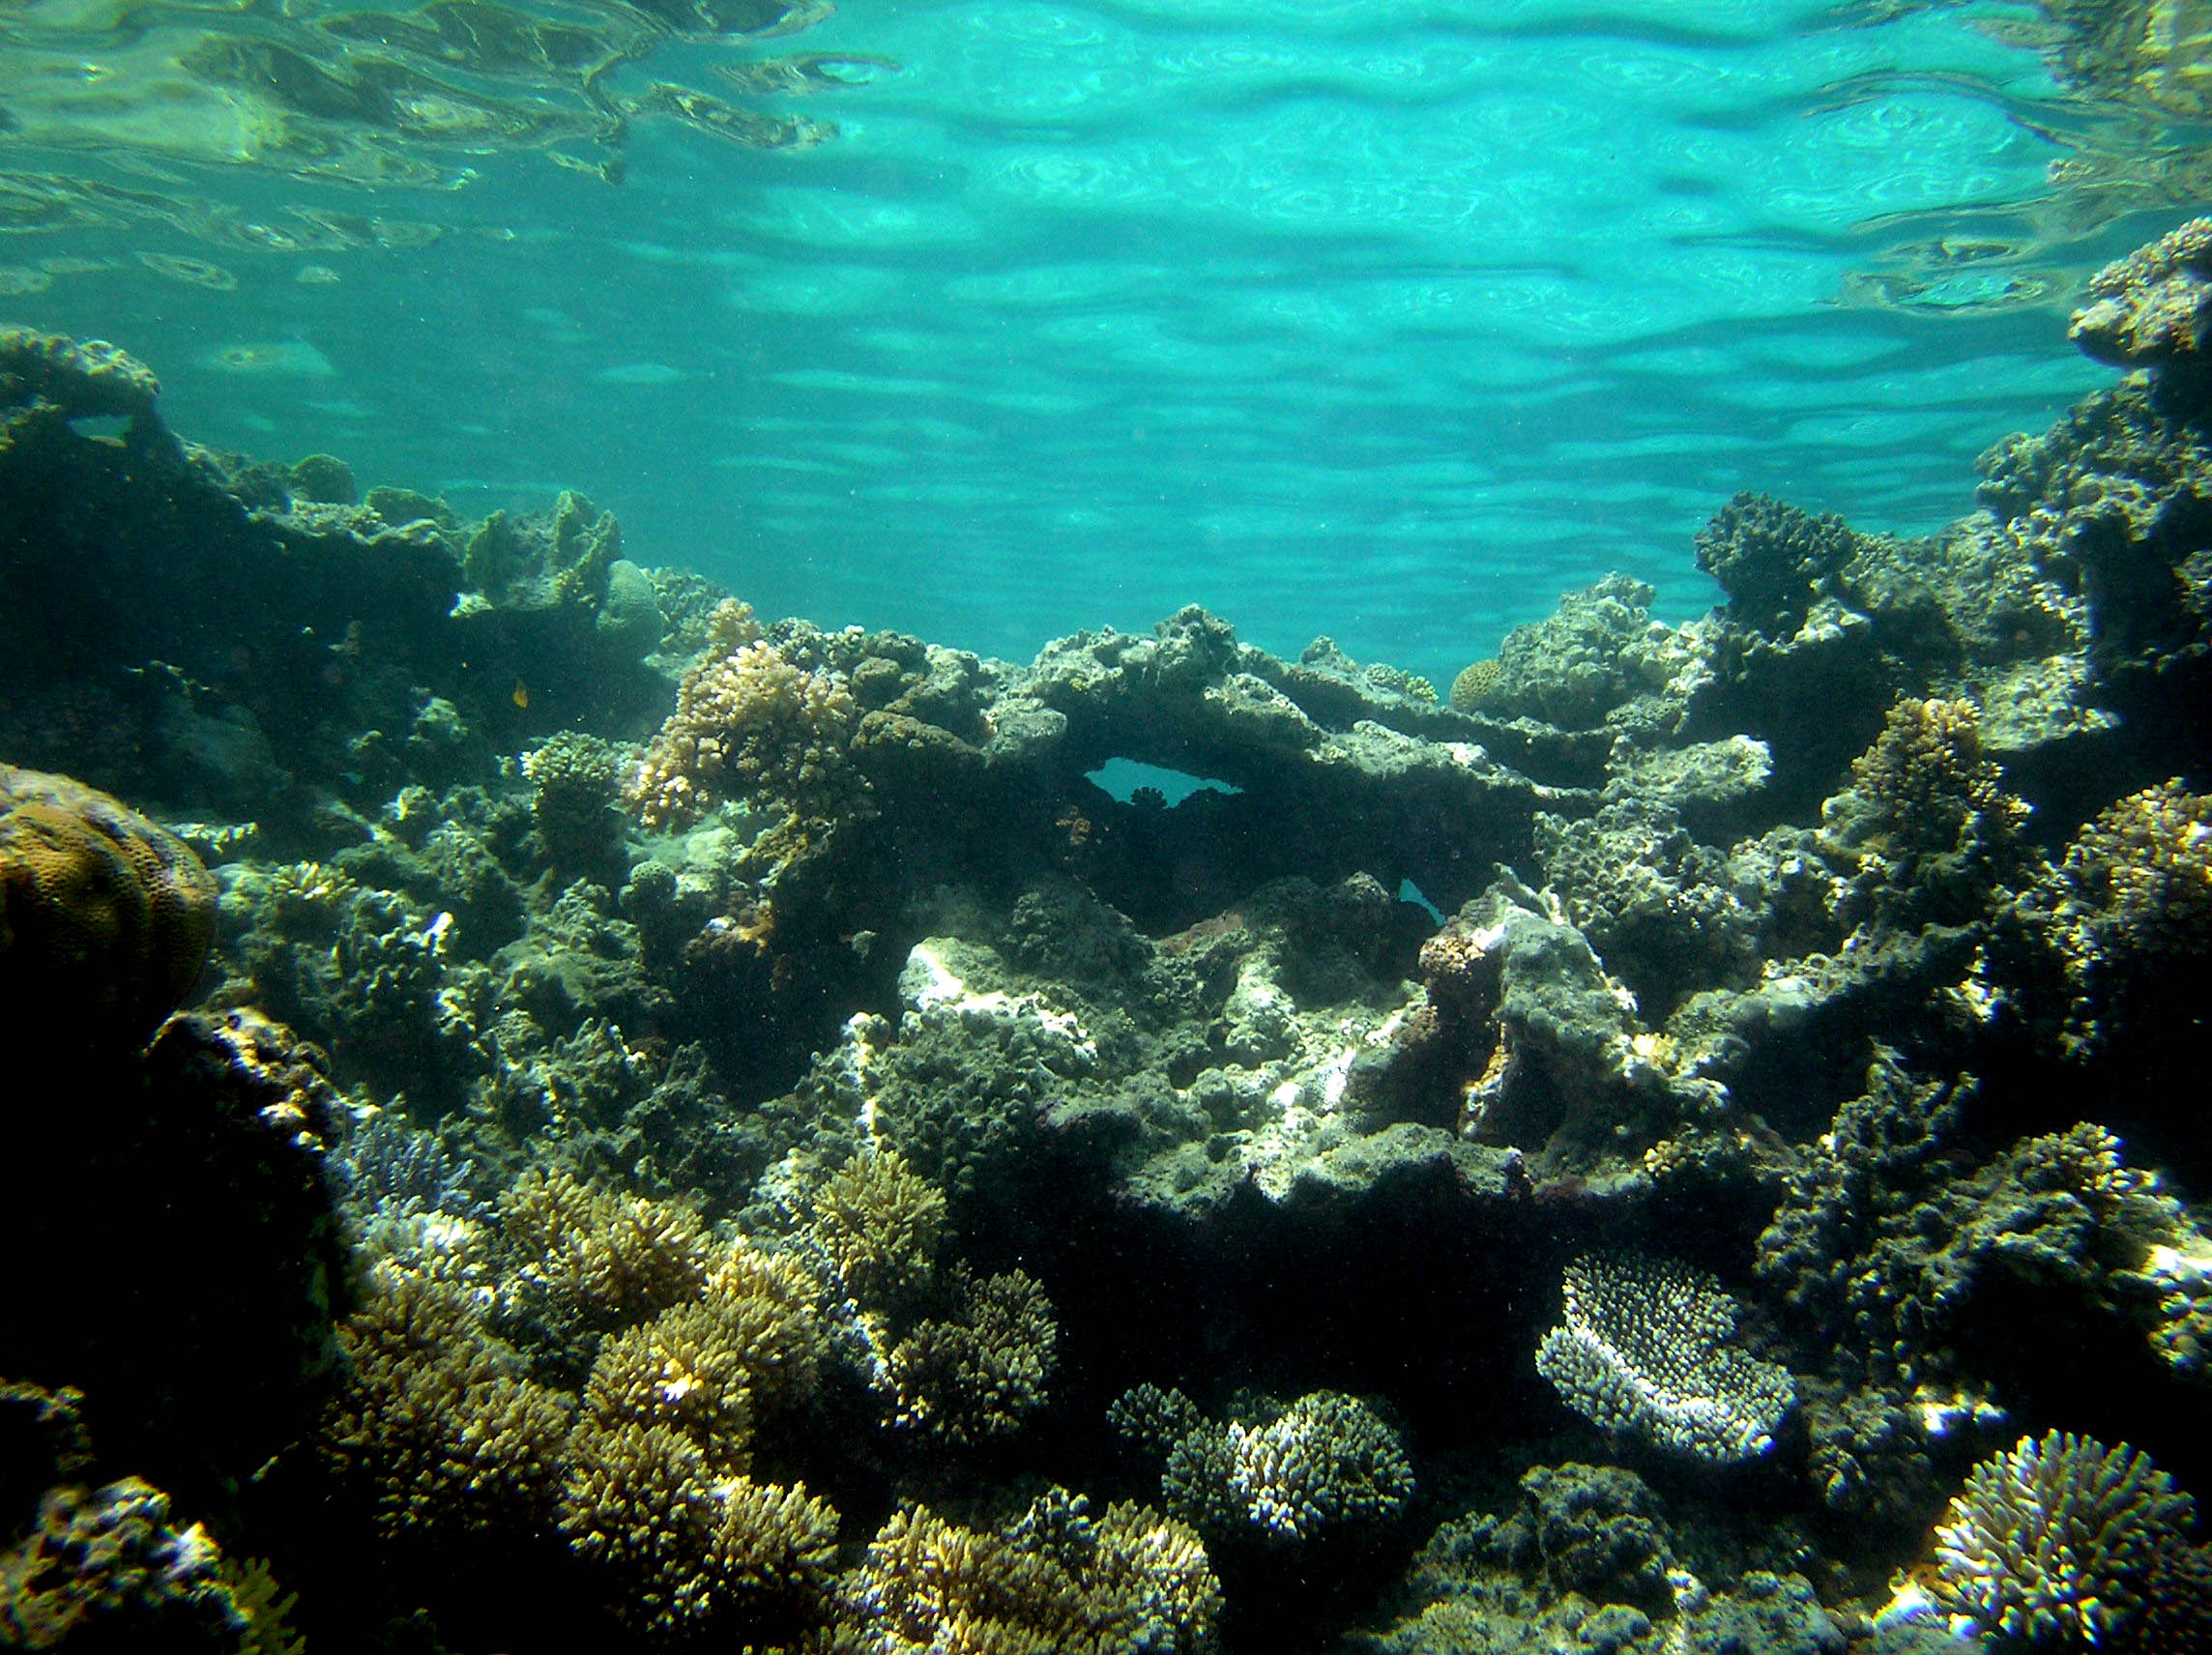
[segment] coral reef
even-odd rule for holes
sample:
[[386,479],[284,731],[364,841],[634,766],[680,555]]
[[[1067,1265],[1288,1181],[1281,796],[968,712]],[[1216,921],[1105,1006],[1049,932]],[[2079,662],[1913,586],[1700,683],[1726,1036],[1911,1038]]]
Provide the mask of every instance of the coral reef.
[[1574,1408],[1609,1432],[1634,1432],[1658,1444],[1722,1464],[1769,1453],[1775,1433],[1795,1398],[1789,1371],[1732,1345],[1738,1307],[1714,1279],[1671,1261],[1626,1256],[1587,1255],[1568,1264],[1563,1280],[1564,1321],[1546,1335],[1536,1354],[1537,1369]]
[[2194,1516],[2195,1503],[2139,1451],[2053,1431],[1977,1464],[1936,1532],[1936,1572],[1929,1589],[1937,1607],[1980,1631],[2032,1645],[2073,1647],[2119,1644],[2144,1606],[2159,1554],[2186,1547],[2183,1532]]
[[59,1041],[142,1040],[195,986],[212,942],[217,887],[195,855],[173,834],[110,797],[71,779],[0,764],[0,995],[12,1026]]
[[1209,1646],[1221,1597],[1202,1546],[1190,1529],[1143,1506],[1119,1502],[1094,1519],[1084,1497],[1054,1489],[998,1532],[960,1527],[919,1506],[895,1513],[870,1543],[866,1562],[849,1588],[857,1648],[888,1655],[1071,1652],[1075,1655],[1106,1655],[1130,1649],[1187,1655]]
[[[0,1171],[0,1244],[20,1263],[0,1333],[0,1572],[46,1607],[105,1508],[139,1586],[190,1530],[134,1489],[165,1489],[237,1557],[210,1581],[278,1647],[277,1606],[323,1648],[1199,1649],[1692,1652],[1931,1649],[1948,1615],[1995,1641],[2199,1648],[2211,1569],[2147,1458],[2192,1481],[2212,1343],[2212,1243],[2189,1200],[2211,1170],[2193,1104],[2208,907],[2206,439],[2188,358],[2204,274],[2195,226],[2099,278],[2079,337],[2144,370],[1984,458],[1979,509],[1936,536],[1897,540],[1753,496],[1728,502],[1696,542],[1728,604],[1674,626],[1641,581],[1614,574],[1498,642],[1451,695],[1322,640],[1281,658],[1194,607],[1144,633],[1078,632],[1015,664],[867,629],[763,620],[701,577],[638,566],[613,519],[578,496],[479,522],[323,457],[265,466],[173,442],[147,374],[109,349],[7,334],[0,357],[0,747],[149,804],[174,837],[40,782],[102,909],[73,932],[38,929],[71,890],[13,871],[60,841],[9,828],[3,960],[27,1053],[73,1017],[107,1023],[49,1094],[18,1088]],[[213,972],[114,905],[158,886],[205,930],[208,891],[181,846],[215,870]],[[1213,785],[1117,798],[1091,778],[1113,759],[1169,766]]]
[[2091,277],[2087,291],[2090,303],[2073,316],[2068,335],[2094,359],[2121,366],[2153,368],[2168,376],[2203,375],[2207,335],[2212,333],[2212,218],[2187,221],[2152,244],[2104,267]]

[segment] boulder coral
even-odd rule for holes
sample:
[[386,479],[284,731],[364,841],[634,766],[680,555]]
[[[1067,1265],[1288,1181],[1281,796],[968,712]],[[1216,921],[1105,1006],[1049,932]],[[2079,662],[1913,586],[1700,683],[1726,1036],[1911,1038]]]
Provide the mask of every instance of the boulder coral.
[[116,799],[67,777],[0,765],[0,1001],[10,1027],[49,1039],[135,1042],[141,1040],[191,992],[205,963],[214,933],[216,886],[194,853],[173,834]]

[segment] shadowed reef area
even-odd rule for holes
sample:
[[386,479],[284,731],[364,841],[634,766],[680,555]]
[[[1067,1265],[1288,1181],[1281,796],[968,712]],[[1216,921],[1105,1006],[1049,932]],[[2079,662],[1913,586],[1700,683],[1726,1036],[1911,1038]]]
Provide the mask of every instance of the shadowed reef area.
[[[765,619],[695,575],[655,566],[584,498],[477,522],[322,456],[267,464],[200,450],[164,426],[153,373],[115,346],[0,331],[0,1004],[24,1080],[0,1096],[0,1647],[96,1649],[535,1650],[1617,1652],[2212,1648],[2212,1556],[2192,1527],[2212,1367],[2202,1001],[2212,944],[2212,222],[2198,219],[2098,276],[2073,333],[2116,377],[2048,431],[1990,450],[1972,512],[1934,538],[1899,541],[1752,495],[1722,504],[1694,547],[1728,604],[1677,627],[1615,575],[1471,656],[1449,692],[1320,640],[1279,660],[1195,607],[1142,634],[1077,632],[1019,666],[892,634]],[[1230,784],[1116,798],[1091,778],[1118,758]]]

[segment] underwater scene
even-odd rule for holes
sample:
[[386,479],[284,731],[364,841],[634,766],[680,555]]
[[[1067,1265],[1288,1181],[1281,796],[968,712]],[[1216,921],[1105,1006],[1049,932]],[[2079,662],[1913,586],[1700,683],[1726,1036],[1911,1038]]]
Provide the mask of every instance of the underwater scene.
[[705,1651],[895,1655],[2212,1655],[2212,10],[2201,0],[20,0],[0,9],[0,1020],[17,1056],[0,1120],[0,1649],[350,1655]]

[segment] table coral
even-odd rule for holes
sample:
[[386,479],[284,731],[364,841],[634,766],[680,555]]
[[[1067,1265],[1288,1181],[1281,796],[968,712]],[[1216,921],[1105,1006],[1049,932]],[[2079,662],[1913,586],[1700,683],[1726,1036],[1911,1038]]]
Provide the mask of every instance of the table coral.
[[1795,1394],[1789,1371],[1732,1345],[1737,1306],[1714,1278],[1673,1261],[1629,1255],[1592,1255],[1576,1260],[1564,1272],[1564,1321],[1544,1336],[1535,1365],[1574,1408],[1608,1431],[1633,1431],[1663,1446],[1723,1464],[1766,1454]]
[[214,932],[216,886],[194,854],[175,835],[108,796],[69,778],[0,764],[0,998],[11,1025],[48,1039],[141,1040],[191,992],[205,962]]

